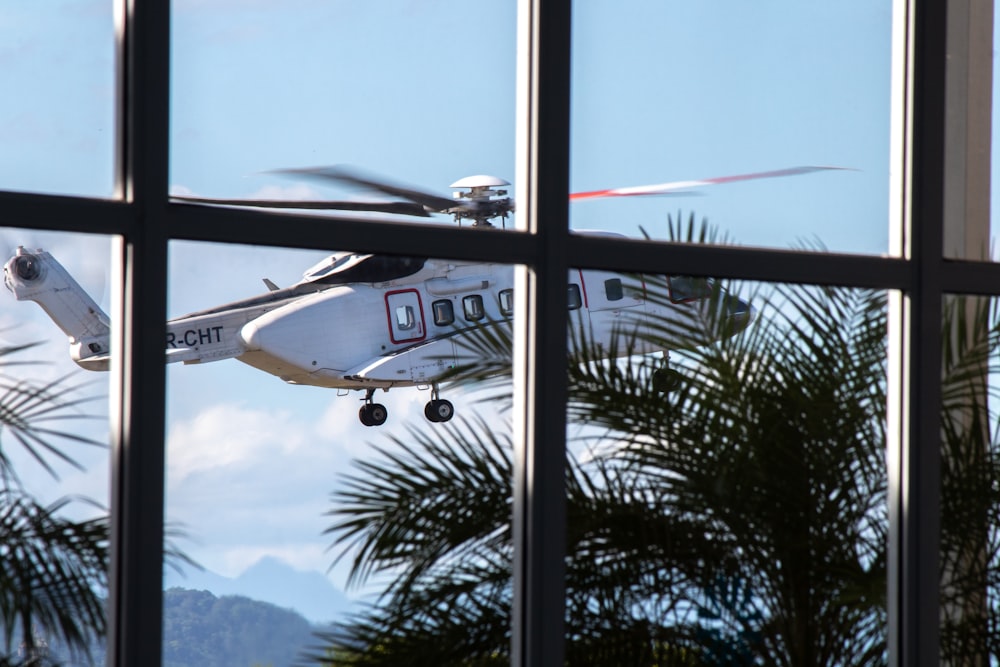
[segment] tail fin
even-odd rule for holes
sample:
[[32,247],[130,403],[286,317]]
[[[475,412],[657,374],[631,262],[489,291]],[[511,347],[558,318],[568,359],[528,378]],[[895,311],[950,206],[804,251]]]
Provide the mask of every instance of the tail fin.
[[4,283],[18,300],[32,300],[39,304],[51,318],[69,338],[71,358],[86,370],[108,370],[110,339],[110,320],[97,304],[56,260],[47,252],[40,250],[30,252],[19,246],[15,255],[4,265]]

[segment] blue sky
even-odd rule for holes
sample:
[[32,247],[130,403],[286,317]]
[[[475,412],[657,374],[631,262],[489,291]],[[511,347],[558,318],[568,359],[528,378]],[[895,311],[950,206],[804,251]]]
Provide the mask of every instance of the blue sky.
[[[836,3],[766,0],[753,3],[632,0],[610,3],[578,2],[574,18],[572,189],[586,190],[737,174],[810,164],[851,168],[790,178],[721,185],[695,197],[592,201],[572,205],[572,226],[664,237],[668,213],[704,217],[740,243],[781,247],[820,242],[832,250],[883,254],[888,246],[890,3],[852,0]],[[448,184],[470,174],[490,173],[514,181],[515,2],[496,0],[397,0],[382,2],[351,0],[174,0],[170,186],[176,191],[216,197],[332,197],[350,194],[268,174],[270,169],[346,163],[448,196]],[[233,361],[168,370],[168,517],[185,523],[193,539],[184,545],[204,566],[234,576],[264,554],[278,556],[299,567],[324,570],[332,561],[321,533],[338,471],[385,435],[357,424],[358,396],[338,397],[334,391],[284,385],[278,380]],[[113,57],[110,2],[91,0],[60,0],[42,4],[0,0],[0,188],[108,196],[112,187]],[[171,245],[170,314],[176,315],[263,291],[262,277],[288,286],[323,253],[177,242]],[[108,307],[108,240],[6,229],[0,235],[0,251],[9,252],[22,243],[54,252],[103,305]],[[65,341],[35,306],[0,296],[0,336],[9,341],[44,340],[51,375],[70,369]],[[426,393],[397,389],[379,398],[391,409],[385,433],[399,433],[406,422],[421,424]],[[107,498],[103,458],[88,455],[89,473],[65,471],[60,489]],[[460,414],[476,409],[470,396],[451,395]],[[105,375],[88,376],[101,394]]]

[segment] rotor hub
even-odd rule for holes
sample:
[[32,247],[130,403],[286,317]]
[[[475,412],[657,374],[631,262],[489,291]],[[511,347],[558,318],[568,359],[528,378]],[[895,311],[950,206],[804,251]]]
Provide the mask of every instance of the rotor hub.
[[449,186],[455,190],[452,196],[462,204],[446,211],[453,214],[459,225],[463,219],[471,220],[473,226],[493,226],[491,220],[496,217],[506,221],[507,216],[514,208],[507,189],[499,189],[510,184],[507,180],[487,175],[474,175],[459,180]]

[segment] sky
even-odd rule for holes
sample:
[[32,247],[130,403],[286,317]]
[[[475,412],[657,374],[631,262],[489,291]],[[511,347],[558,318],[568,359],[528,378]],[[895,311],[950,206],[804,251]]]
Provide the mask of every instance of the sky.
[[[831,251],[881,254],[888,251],[891,3],[855,0],[833,3],[793,0],[676,2],[672,0],[576,2],[573,29],[571,189],[578,191],[731,175],[805,165],[837,166],[844,170],[716,186],[696,196],[578,202],[571,207],[571,226],[665,238],[668,216],[705,218],[737,243],[783,248],[821,245]],[[450,183],[470,174],[491,174],[515,182],[515,2],[496,0],[173,0],[170,165],[171,191],[213,197],[321,198],[357,195],[268,173],[283,168],[344,164],[448,196]],[[410,423],[421,425],[427,393],[400,389],[378,396],[391,412],[387,426],[370,430],[357,423],[358,395],[338,396],[331,390],[293,386],[234,361],[199,366],[169,366],[167,516],[190,535],[181,545],[208,569],[234,577],[264,555],[278,556],[298,568],[325,571],[332,562],[324,515],[339,473]],[[112,189],[114,60],[110,1],[54,0],[42,4],[0,0],[0,189],[108,196]],[[282,286],[294,283],[324,253],[174,241],[170,246],[169,313],[175,316],[264,291],[264,277]],[[109,308],[109,239],[6,229],[0,230],[0,254],[23,245],[51,250],[104,307]],[[36,307],[0,294],[0,342],[44,341],[38,353],[52,363],[36,373],[51,377],[72,370],[64,338]],[[57,485],[26,461],[24,477],[48,494],[80,493],[107,499],[106,454],[85,451],[86,473],[63,468]],[[461,415],[484,409],[469,394],[447,394]],[[107,391],[106,375],[79,373],[95,383],[86,390],[98,396]],[[330,579],[342,587],[345,572],[335,568]]]

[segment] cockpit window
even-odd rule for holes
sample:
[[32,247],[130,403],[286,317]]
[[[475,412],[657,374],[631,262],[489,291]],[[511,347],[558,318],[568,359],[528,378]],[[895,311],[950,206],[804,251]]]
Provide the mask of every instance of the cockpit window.
[[310,276],[311,282],[327,285],[337,285],[357,282],[364,283],[375,283],[386,282],[414,274],[424,266],[426,258],[386,255],[349,255],[345,258],[337,258],[329,270],[323,269]]
[[668,282],[670,293],[670,300],[676,303],[684,302],[707,298],[712,295],[713,288],[713,284],[711,280],[707,278],[687,276],[668,276]]

